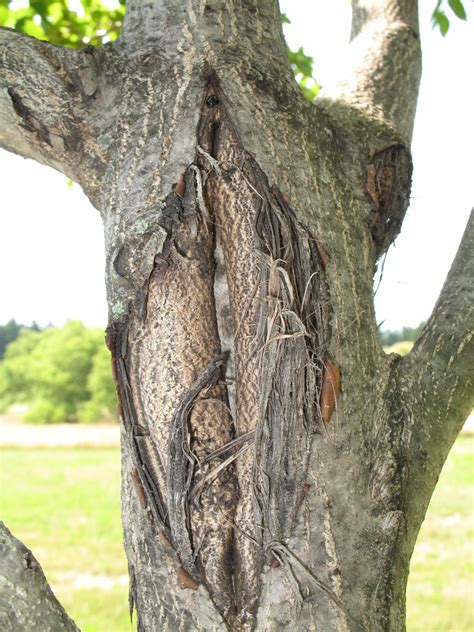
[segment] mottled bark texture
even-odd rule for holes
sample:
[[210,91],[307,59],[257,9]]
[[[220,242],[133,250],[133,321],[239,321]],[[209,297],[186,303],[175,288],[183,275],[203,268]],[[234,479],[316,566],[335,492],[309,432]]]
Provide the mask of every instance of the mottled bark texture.
[[122,422],[122,512],[131,583],[131,607],[136,606],[139,630],[404,630],[405,590],[412,549],[442,463],[472,404],[472,312],[472,232],[469,228],[433,316],[409,357],[385,356],[377,338],[372,285],[376,262],[398,235],[408,203],[412,168],[409,148],[420,73],[420,51],[414,1],[354,2],[352,70],[314,103],[305,101],[290,73],[276,0],[160,0],[130,0],[123,32],[116,44],[79,52],[58,49],[8,31],[0,32],[6,46],[0,78],[3,146],[56,167],[78,180],[104,219],[110,323],[107,340],[112,354]]

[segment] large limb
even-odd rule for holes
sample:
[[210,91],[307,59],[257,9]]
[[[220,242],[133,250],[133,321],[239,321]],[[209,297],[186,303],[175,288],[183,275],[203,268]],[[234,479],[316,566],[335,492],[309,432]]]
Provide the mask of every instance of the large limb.
[[[400,380],[403,409],[411,411],[404,430],[407,465],[410,473],[407,508],[419,516],[421,522],[433,489],[450,448],[461,429],[474,404],[474,335],[474,210],[469,220],[456,256],[432,315],[410,354],[400,362]],[[420,489],[424,489],[425,493],[420,495]]]
[[4,524],[0,521],[0,627],[4,630],[15,630],[19,632],[26,632],[30,630],[54,630],[60,632],[78,632],[78,628],[70,618],[56,598],[48,584],[40,565],[29,550],[11,534]]
[[89,189],[85,174],[93,168],[100,173],[100,163],[104,160],[100,148],[91,131],[91,105],[98,90],[98,58],[100,53],[91,47],[80,51],[55,46],[8,29],[0,29],[0,45],[2,52],[0,59],[0,147],[57,169]]
[[326,96],[341,100],[361,110],[372,119],[376,118],[389,125],[399,134],[400,140],[409,146],[412,133],[419,83],[421,75],[421,52],[418,26],[417,3],[413,0],[353,0],[352,39],[348,52],[348,66],[339,82],[332,89],[328,88]]
[[[367,202],[358,218],[350,208],[348,220],[354,224],[353,231],[360,231],[360,224],[369,225],[374,247],[370,256],[375,261],[387,250],[399,233],[409,202],[412,166],[410,148],[421,70],[421,53],[418,29],[417,4],[415,0],[353,0],[352,39],[346,54],[346,66],[339,76],[334,76],[334,82],[324,88],[315,103],[315,113],[320,107],[344,130],[354,148],[352,152],[353,164],[360,166],[361,172],[358,180],[361,185],[356,197]],[[311,123],[308,127],[312,130],[317,127]]]

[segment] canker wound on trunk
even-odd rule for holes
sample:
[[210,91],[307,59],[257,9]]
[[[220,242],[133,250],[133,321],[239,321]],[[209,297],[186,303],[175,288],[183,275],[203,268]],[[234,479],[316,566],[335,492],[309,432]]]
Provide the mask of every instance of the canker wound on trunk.
[[[167,241],[158,255],[145,292],[139,292],[125,324],[111,329],[109,341],[114,356],[123,420],[134,451],[134,484],[143,506],[143,489],[154,521],[178,555],[177,581],[184,590],[204,583],[224,618],[242,628],[252,627],[258,603],[261,573],[274,558],[273,548],[286,546],[308,486],[306,479],[312,442],[321,420],[320,401],[323,369],[329,335],[328,294],[323,270],[328,261],[320,246],[297,219],[286,196],[270,184],[251,156],[245,151],[225,109],[225,97],[212,81],[203,103],[196,160],[179,178],[165,205],[160,225],[167,231]],[[216,258],[221,268],[216,284]],[[235,382],[229,389],[225,380]]]

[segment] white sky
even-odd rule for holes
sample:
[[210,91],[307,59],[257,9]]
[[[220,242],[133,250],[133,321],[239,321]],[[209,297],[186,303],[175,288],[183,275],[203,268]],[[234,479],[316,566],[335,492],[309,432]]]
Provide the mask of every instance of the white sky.
[[[445,38],[431,29],[430,18],[435,0],[421,0],[420,17],[424,58],[423,76],[412,150],[415,167],[411,204],[400,236],[387,257],[383,280],[376,297],[378,320],[384,322],[384,328],[397,329],[405,325],[414,326],[429,316],[455,253],[471,208],[474,204],[473,132],[474,84],[472,78],[474,55],[474,11],[471,2],[465,1],[469,22],[464,23],[453,17],[449,33]],[[26,324],[35,319],[41,324],[62,324],[69,318],[81,319],[88,325],[105,327],[107,318],[103,277],[104,259],[100,216],[90,205],[78,186],[68,190],[65,176],[31,161],[0,151],[1,196],[0,225],[0,324],[11,318]],[[285,28],[290,47],[304,46],[305,52],[314,57],[315,78],[323,85],[334,72],[348,38],[350,27],[350,4],[345,0],[281,0],[281,7],[293,23]]]

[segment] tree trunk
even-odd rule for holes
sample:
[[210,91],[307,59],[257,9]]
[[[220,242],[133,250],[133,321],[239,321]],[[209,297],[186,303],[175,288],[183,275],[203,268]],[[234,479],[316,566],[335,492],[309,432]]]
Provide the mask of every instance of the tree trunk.
[[[472,221],[432,318],[409,358],[385,355],[378,341],[371,286],[376,263],[398,234],[409,199],[411,168],[409,147],[420,71],[420,59],[415,2],[355,2],[351,75],[313,103],[305,101],[291,75],[275,0],[160,2],[131,1],[122,36],[116,44],[73,53],[5,33],[54,69],[39,87],[22,82],[14,52],[1,77],[9,91],[0,103],[12,121],[3,145],[51,164],[52,158],[81,184],[104,218],[110,324],[107,339],[112,354],[122,422],[122,515],[131,582],[130,607],[136,606],[139,630],[404,630],[405,591],[411,552],[442,464],[472,404],[469,292]],[[44,108],[44,89],[55,90],[58,111],[67,111],[68,129]],[[66,142],[72,128],[77,129],[76,143]],[[24,150],[26,136],[34,149]]]

